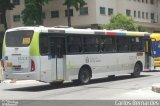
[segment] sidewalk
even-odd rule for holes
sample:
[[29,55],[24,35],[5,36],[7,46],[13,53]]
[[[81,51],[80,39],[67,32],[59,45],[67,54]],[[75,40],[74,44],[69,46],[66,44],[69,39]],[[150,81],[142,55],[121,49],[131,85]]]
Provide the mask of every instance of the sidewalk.
[[112,97],[101,98],[101,100],[107,100],[105,99],[109,100],[107,99],[112,100],[160,100],[160,93],[155,93],[157,92],[152,91],[152,87],[147,87],[149,88],[144,88],[137,90],[136,90],[129,92],[119,95]]

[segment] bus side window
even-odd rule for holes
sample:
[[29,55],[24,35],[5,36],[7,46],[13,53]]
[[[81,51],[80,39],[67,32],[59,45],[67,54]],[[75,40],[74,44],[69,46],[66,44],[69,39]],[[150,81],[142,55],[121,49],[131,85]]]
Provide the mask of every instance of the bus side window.
[[129,38],[127,37],[118,37],[117,40],[117,50],[120,52],[125,52],[123,51],[128,52],[129,50]]
[[99,52],[100,50],[100,46],[99,48],[100,44],[100,40],[99,37],[91,36],[89,35],[87,36],[88,35],[84,36],[84,46],[83,44],[84,48],[84,52]]
[[130,42],[130,49],[132,52],[139,51],[143,51],[142,40],[140,37],[131,37]]
[[49,43],[48,38],[48,34],[47,33],[45,34],[46,33],[41,33],[40,36],[40,43],[39,41],[40,53],[42,55],[48,55],[49,51],[49,48],[48,41]]
[[116,48],[115,37],[110,37],[104,36],[106,37],[102,37],[101,44],[101,48],[102,52],[116,52]]
[[68,52],[69,53],[81,53],[82,51],[82,37],[78,35],[72,36],[74,35],[69,35],[67,38],[68,46],[67,44]]

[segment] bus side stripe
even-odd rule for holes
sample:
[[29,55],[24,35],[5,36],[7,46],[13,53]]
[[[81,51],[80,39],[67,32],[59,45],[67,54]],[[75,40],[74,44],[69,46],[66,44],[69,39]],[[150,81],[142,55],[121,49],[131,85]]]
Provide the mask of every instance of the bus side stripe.
[[126,36],[144,36],[144,34],[138,33],[126,33]]
[[115,32],[106,32],[106,35],[111,36],[116,36],[118,34]]
[[32,40],[30,46],[30,52],[31,56],[40,56],[39,45],[39,34],[41,33],[37,32],[34,32]]

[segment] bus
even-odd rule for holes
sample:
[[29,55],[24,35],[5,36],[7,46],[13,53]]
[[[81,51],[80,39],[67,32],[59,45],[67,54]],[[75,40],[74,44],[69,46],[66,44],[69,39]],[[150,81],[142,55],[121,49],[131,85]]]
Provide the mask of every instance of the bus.
[[38,27],[21,27],[10,29],[6,31],[3,43],[3,52],[4,74],[6,79],[27,80],[36,80],[53,84],[58,83],[62,83],[65,81],[77,81],[81,84],[85,84],[89,83],[91,79],[100,78],[108,76],[118,75],[123,74],[130,74],[134,77],[140,77],[140,72],[144,70],[144,68],[150,68],[149,64],[151,56],[151,45],[150,34],[146,32],[116,31],[118,30],[102,30],[82,29],[68,28],[48,27],[40,26]]
[[153,55],[154,61],[154,70],[156,67],[160,67],[160,33],[153,33],[151,34],[152,44]]

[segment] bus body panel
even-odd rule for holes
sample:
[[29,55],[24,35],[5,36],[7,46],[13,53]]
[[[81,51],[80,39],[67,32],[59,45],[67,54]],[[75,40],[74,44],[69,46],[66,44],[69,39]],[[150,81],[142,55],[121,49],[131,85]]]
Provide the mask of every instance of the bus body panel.
[[141,67],[144,67],[144,56],[145,58],[144,52],[142,56],[137,56],[137,53],[115,53],[109,54],[111,53],[107,53],[105,54],[101,54],[77,55],[67,55],[66,58],[67,73],[68,73],[69,80],[77,79],[78,78],[78,74],[80,69],[83,65],[89,65],[91,67],[92,73],[92,78],[97,78],[106,77],[110,75],[126,74],[133,73],[134,70],[133,70],[136,63],[136,62],[140,61],[141,62],[143,66]]
[[4,73],[5,78],[8,79],[24,80],[36,80],[40,81],[40,71],[39,73],[40,67],[40,61],[39,56],[34,57],[36,56],[31,56],[30,59],[34,61],[35,67],[35,69],[32,73],[30,69],[29,70],[25,70],[21,69],[22,70],[16,70],[12,68],[8,69],[9,68],[5,68]]
[[4,63],[5,68],[6,66],[5,70],[8,71],[23,72],[29,72],[30,68],[30,60],[29,51],[29,47],[24,47],[20,48],[20,47],[15,48],[11,48],[7,47],[6,49],[6,53],[4,59],[5,60]]
[[41,58],[40,56],[41,62],[42,63],[40,67],[41,71],[40,70],[41,76],[41,81],[48,82],[61,81],[66,80],[65,77],[64,71],[65,69],[65,62],[64,60],[66,59],[61,58],[57,59],[53,58],[51,58],[48,56],[42,56]]

